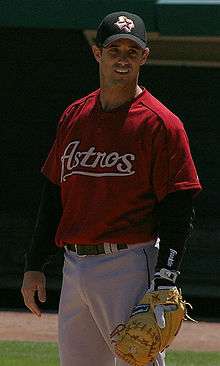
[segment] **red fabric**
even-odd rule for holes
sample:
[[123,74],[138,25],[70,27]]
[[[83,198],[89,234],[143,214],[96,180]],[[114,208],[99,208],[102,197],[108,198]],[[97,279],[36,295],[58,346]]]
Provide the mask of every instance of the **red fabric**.
[[154,214],[155,204],[171,192],[189,189],[198,192],[201,188],[190,152],[188,140],[181,121],[154,97],[145,90],[132,102],[110,112],[103,112],[99,100],[99,89],[69,106],[62,116],[58,127],[57,136],[42,171],[51,181],[61,186],[63,213],[56,235],[56,244],[62,247],[66,243],[81,243],[79,244],[106,242],[136,243],[151,240],[156,234],[157,226]]

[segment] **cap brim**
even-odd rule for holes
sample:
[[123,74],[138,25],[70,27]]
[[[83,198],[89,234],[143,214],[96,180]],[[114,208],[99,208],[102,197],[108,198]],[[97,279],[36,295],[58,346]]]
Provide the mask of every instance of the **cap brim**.
[[146,43],[135,36],[130,34],[116,34],[112,36],[107,38],[103,44],[103,47],[106,47],[114,41],[120,39],[129,39],[133,41],[138,44],[141,48],[145,49],[147,47]]

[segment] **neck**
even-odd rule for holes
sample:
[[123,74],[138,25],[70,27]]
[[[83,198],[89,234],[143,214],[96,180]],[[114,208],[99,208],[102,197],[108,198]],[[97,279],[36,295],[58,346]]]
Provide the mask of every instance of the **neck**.
[[136,97],[143,91],[141,90],[140,86],[136,85],[132,88],[126,86],[122,87],[103,87],[101,84],[100,100],[103,110],[108,111],[109,111],[118,107],[119,107],[124,104],[131,101]]

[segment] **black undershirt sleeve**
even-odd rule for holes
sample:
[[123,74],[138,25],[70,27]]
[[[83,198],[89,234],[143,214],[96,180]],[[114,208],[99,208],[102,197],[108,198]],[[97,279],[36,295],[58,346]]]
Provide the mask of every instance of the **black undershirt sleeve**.
[[56,232],[61,216],[62,212],[60,192],[60,187],[52,183],[45,177],[43,177],[44,181],[41,196],[36,222],[30,245],[25,255],[25,266],[24,271],[43,271],[45,266],[57,253],[59,249],[55,244],[54,240]]
[[193,191],[189,190],[179,191],[168,194],[157,207],[157,211],[159,223],[159,228],[160,248],[155,272],[159,272],[162,267],[173,271],[180,271],[181,264],[186,248],[187,242],[191,234],[193,226],[194,213],[193,204]]

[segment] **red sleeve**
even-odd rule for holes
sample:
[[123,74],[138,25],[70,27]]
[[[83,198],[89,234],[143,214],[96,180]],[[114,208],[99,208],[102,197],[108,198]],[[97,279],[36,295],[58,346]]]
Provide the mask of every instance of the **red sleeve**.
[[65,137],[65,127],[69,118],[71,117],[75,110],[75,103],[73,103],[67,107],[61,116],[60,120],[59,121],[55,140],[53,144],[45,162],[42,167],[41,172],[46,176],[47,176],[52,183],[59,185],[61,184],[61,152],[60,154],[61,148],[61,140],[62,142],[64,135]]
[[55,184],[60,185],[60,179],[61,173],[60,169],[61,169],[59,153],[58,139],[56,136],[56,138],[49,153],[45,162],[41,170],[42,173],[49,178],[50,181]]
[[61,162],[60,145],[62,130],[64,124],[67,119],[69,110],[71,107],[70,105],[64,112],[61,117],[59,121],[55,140],[43,165],[41,171],[51,182],[55,184],[60,185],[61,181]]
[[154,140],[152,149],[153,173],[153,184],[154,190],[159,201],[160,201],[169,193],[181,190],[193,190],[195,193],[201,190],[201,186],[199,180],[193,160],[191,155],[188,138],[185,131],[182,123],[178,120],[175,119],[167,124],[161,124],[157,132]]

